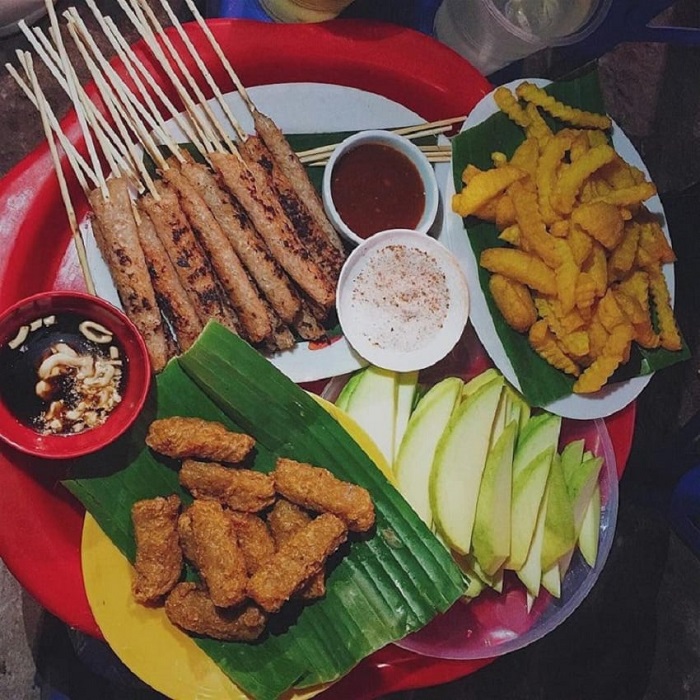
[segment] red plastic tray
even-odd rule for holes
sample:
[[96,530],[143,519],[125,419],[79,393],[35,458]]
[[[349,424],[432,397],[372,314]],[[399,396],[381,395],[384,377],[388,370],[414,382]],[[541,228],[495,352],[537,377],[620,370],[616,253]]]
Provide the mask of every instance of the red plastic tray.
[[[347,20],[315,25],[282,25],[223,19],[210,21],[210,26],[246,86],[295,81],[326,82],[366,89],[400,102],[430,121],[467,113],[491,87],[483,76],[451,50],[420,33],[391,25]],[[69,465],[33,460],[0,444],[0,511],[6,515],[0,533],[0,555],[13,575],[47,610],[72,626],[99,638],[99,634],[84,593],[79,556],[83,509],[59,484]],[[0,183],[0,251],[0,310],[35,292],[52,289],[84,289],[48,149],[42,146],[19,164]],[[396,691],[442,683],[469,674],[489,662],[438,661],[389,646],[362,662],[355,670],[323,695],[330,698],[370,698]],[[624,468],[631,445],[635,411],[633,405],[607,420],[620,471]],[[224,91],[232,87],[197,26],[186,28],[217,81]],[[62,124],[75,144],[80,142],[77,120],[71,113]],[[79,216],[85,211],[85,203],[75,180],[69,182]],[[166,90],[170,84],[154,64],[151,72]],[[147,52],[140,45],[135,48],[147,65],[151,65]],[[172,42],[181,43],[175,34]]]

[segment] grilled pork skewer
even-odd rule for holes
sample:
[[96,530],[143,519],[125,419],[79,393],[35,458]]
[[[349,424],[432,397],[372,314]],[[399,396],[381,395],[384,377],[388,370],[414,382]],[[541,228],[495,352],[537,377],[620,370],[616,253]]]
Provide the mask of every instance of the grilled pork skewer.
[[87,195],[94,213],[93,225],[96,240],[102,255],[109,267],[122,304],[126,313],[140,331],[147,345],[154,371],[161,371],[169,358],[168,341],[151,281],[146,261],[140,244],[127,183],[124,178],[110,178],[105,183],[110,197],[105,197],[99,187]]
[[225,306],[221,298],[219,288],[210,263],[198,242],[180,206],[178,198],[174,190],[160,180],[155,184],[159,200],[149,193],[142,197],[140,205],[148,213],[161,240],[181,280],[183,286],[190,296],[201,322],[205,324],[210,318],[238,333],[238,325],[232,311]]
[[281,268],[253,227],[245,213],[229,194],[221,189],[215,176],[205,165],[194,163],[183,163],[180,170],[192,184],[207,204],[229,239],[239,257],[274,310],[284,323],[293,323],[300,311],[300,299],[286,274]]
[[337,250],[344,259],[345,253],[341,239],[328,219],[325,213],[322,202],[316,189],[308,177],[308,173],[282,132],[272,119],[253,108],[251,112],[256,131],[272,154],[274,159],[296,192],[300,200],[304,202],[310,214],[324,233],[329,241]]
[[234,250],[231,243],[207,205],[195,188],[171,161],[169,168],[161,174],[173,186],[176,191],[183,209],[197,238],[208,255],[213,267],[227,294],[232,305],[238,316],[242,332],[252,343],[259,343],[272,334],[272,328],[267,309],[258,291]]
[[300,238],[311,254],[315,261],[332,281],[336,284],[345,256],[333,246],[318,222],[311,214],[306,202],[300,198],[289,179],[279,166],[273,155],[259,136],[249,136],[239,147],[239,151],[246,161],[259,163],[268,175],[270,185],[277,192],[280,203]]
[[239,154],[217,153],[210,153],[209,158],[227,190],[240,202],[257,230],[280,265],[297,285],[312,299],[321,306],[328,309],[333,305],[335,298],[335,287],[322,270],[310,257],[282,208],[275,194],[266,182],[266,175],[260,164],[254,163],[245,164]]
[[138,229],[139,239],[144,253],[159,306],[164,316],[170,323],[175,333],[178,346],[181,351],[187,350],[195,341],[203,327],[195,309],[181,282],[161,240],[158,236],[152,221],[145,210],[141,208]]

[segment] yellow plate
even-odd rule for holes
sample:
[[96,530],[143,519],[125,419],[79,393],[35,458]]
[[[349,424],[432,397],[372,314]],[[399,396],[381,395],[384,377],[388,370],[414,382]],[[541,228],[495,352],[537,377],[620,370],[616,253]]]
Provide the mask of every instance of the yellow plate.
[[[135,603],[131,591],[133,568],[90,515],[86,514],[82,533],[81,556],[84,582],[90,607],[106,641],[121,660],[132,672],[156,690],[174,700],[245,700],[249,697],[230,680],[193,640],[170,623],[162,608],[148,608]],[[333,405],[321,399],[316,399],[349,433],[393,484],[394,478],[386,461],[372,441],[354,420]],[[286,698],[298,700],[316,695],[328,686],[323,686],[301,692],[287,694]]]

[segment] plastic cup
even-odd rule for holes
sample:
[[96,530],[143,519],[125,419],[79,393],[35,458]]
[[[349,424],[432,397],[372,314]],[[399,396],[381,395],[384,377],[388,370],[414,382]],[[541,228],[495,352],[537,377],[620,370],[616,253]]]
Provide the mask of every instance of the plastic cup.
[[281,22],[318,22],[332,19],[353,2],[353,0],[259,0],[260,4],[273,20]]
[[436,37],[459,53],[483,73],[487,75],[509,64],[546,47],[570,44],[582,40],[598,27],[605,17],[612,0],[444,0],[436,15],[434,28]]

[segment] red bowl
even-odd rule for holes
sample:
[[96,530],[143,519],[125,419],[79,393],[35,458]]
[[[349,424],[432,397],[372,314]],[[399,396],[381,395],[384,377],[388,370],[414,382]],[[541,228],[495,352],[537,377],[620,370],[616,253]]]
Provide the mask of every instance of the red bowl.
[[62,291],[51,291],[37,294],[19,301],[4,312],[0,317],[0,348],[4,347],[18,332],[21,326],[50,315],[64,313],[77,313],[106,327],[114,334],[115,342],[121,347],[125,376],[121,402],[112,410],[103,424],[75,434],[43,435],[21,421],[0,397],[0,438],[20,451],[39,457],[53,459],[69,459],[95,452],[113,442],[129,428],[141,411],[149,391],[152,372],[146,345],[135,326],[120,310],[100,298],[83,293]]

